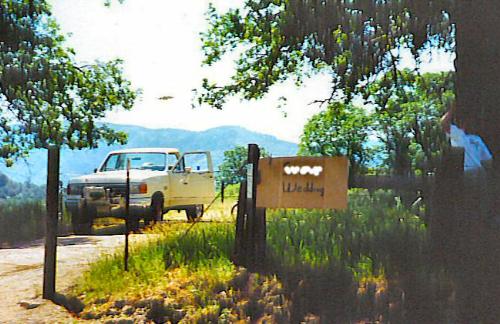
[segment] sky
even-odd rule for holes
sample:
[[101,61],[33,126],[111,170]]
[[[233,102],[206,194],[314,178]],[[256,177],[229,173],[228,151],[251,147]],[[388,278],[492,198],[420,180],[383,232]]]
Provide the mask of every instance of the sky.
[[[191,89],[199,88],[204,77],[222,82],[232,75],[234,55],[211,67],[202,67],[202,57],[200,34],[208,27],[204,16],[211,1],[221,12],[241,2],[225,0],[212,1],[198,0],[173,1],[169,0],[126,0],[122,5],[115,1],[110,8],[104,6],[104,0],[49,0],[53,14],[67,38],[67,44],[76,50],[78,60],[83,64],[97,60],[104,61],[117,58],[124,60],[124,72],[134,88],[141,88],[142,94],[131,111],[119,111],[108,114],[105,121],[114,123],[144,126],[150,128],[178,128],[196,131],[226,125],[237,125],[250,130],[273,135],[286,141],[299,142],[304,123],[322,108],[317,105],[310,105],[312,101],[329,97],[330,84],[327,75],[318,75],[308,80],[298,89],[291,81],[274,87],[262,100],[248,102],[235,98],[230,99],[222,111],[210,107],[192,108],[193,93]],[[453,56],[433,52],[433,60],[424,66],[424,71],[453,70]],[[288,98],[286,106],[280,109],[278,99],[281,95]],[[171,101],[158,100],[163,96],[172,96]],[[410,61],[402,64],[411,65]]]

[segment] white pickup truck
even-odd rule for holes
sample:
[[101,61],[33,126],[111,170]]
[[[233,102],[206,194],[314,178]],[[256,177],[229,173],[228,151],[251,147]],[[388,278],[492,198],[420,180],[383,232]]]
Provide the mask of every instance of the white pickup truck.
[[187,152],[181,155],[177,149],[169,148],[142,148],[138,149],[129,149],[110,152],[94,173],[74,178],[69,181],[65,203],[67,209],[71,214],[74,233],[85,234],[90,232],[95,218],[104,217],[112,217],[125,218],[126,167],[130,160],[130,202],[129,206],[130,222],[132,229],[138,228],[139,220],[143,219],[145,224],[155,221],[162,220],[163,214],[170,210],[185,210],[189,221],[203,215],[203,205],[211,202],[215,196],[215,182],[210,152]]

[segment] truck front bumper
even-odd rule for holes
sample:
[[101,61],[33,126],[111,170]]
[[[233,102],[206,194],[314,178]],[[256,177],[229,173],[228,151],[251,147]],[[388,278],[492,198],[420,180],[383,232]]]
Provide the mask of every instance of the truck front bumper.
[[[103,198],[97,199],[87,198],[83,198],[79,196],[68,196],[65,202],[65,205],[68,211],[72,213],[80,213],[85,210],[91,213],[94,218],[111,217],[121,218],[125,219],[126,215],[125,201],[124,197]],[[131,216],[140,217],[147,215],[150,211],[151,197],[130,197],[129,212]]]

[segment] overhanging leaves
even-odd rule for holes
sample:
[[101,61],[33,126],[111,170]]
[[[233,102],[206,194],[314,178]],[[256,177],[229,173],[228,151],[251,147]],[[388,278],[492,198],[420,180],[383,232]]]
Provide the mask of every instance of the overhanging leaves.
[[262,97],[272,85],[292,77],[300,84],[303,77],[319,71],[328,71],[332,77],[332,93],[350,98],[359,82],[395,68],[398,58],[395,49],[408,47],[416,58],[423,49],[430,46],[454,50],[454,29],[451,18],[455,7],[455,0],[416,1],[406,0],[265,0],[261,1],[247,0],[243,10],[234,9],[219,15],[214,8],[210,8],[208,16],[210,27],[202,36],[206,64],[213,64],[222,58],[228,51],[242,51],[237,63],[235,73],[228,84],[221,85],[205,80],[197,94],[199,104],[207,103],[220,109],[228,96],[239,94],[245,99],[254,99]]

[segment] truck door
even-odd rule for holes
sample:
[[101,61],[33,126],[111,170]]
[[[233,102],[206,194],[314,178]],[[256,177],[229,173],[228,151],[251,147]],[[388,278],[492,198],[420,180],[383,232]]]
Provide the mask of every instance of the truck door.
[[215,196],[215,187],[213,165],[210,152],[186,152],[181,157],[175,166],[170,172],[171,176],[170,185],[171,189],[170,194],[171,199],[170,204],[172,206],[200,204],[207,204],[211,202]]

